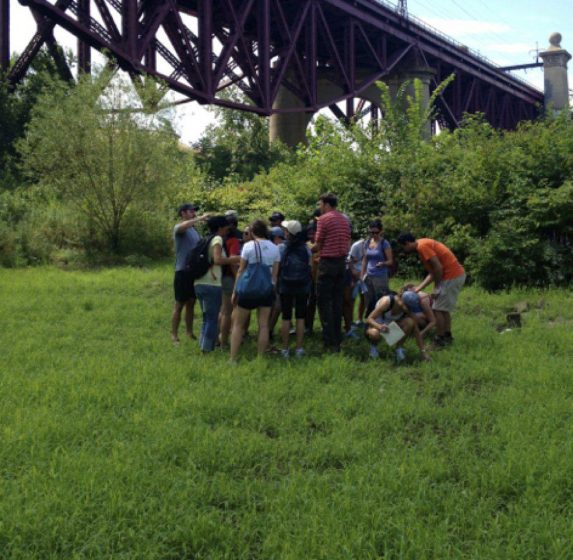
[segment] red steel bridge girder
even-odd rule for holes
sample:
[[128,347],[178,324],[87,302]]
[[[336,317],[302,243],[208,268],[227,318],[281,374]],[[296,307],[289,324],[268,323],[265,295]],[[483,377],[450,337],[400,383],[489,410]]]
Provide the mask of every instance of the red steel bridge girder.
[[[514,128],[519,120],[536,118],[543,103],[543,94],[439,35],[428,30],[375,0],[19,0],[37,15],[38,29],[28,47],[8,72],[12,84],[22,79],[28,66],[42,44],[53,42],[53,27],[59,25],[78,37],[78,60],[81,71],[90,71],[90,48],[109,53],[120,67],[134,74],[149,74],[163,80],[172,89],[193,100],[252,111],[265,115],[298,111],[313,112],[341,101],[357,98],[375,81],[412,70],[412,62],[432,70],[431,91],[450,74],[455,73],[456,79],[443,93],[438,103],[440,124],[450,128],[457,127],[465,112],[481,111],[495,127]],[[0,0],[0,64],[7,70],[9,50],[9,0]],[[275,102],[280,88],[286,88],[302,102],[292,107],[276,107]],[[326,100],[319,93],[320,82],[325,76],[338,87],[339,95]],[[249,99],[248,103],[232,101],[223,93],[232,85],[238,86]],[[355,104],[348,100],[346,118],[352,117]]]

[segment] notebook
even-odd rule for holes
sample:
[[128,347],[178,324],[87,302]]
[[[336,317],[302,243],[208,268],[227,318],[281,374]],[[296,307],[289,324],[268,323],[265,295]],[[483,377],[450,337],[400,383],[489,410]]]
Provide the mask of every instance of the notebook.
[[384,339],[388,346],[393,346],[405,336],[404,332],[397,323],[393,321],[388,326],[388,332],[381,332],[381,335]]

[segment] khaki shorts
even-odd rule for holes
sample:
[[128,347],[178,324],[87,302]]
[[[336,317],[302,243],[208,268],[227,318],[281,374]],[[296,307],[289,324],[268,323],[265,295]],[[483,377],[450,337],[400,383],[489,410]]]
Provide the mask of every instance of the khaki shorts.
[[459,294],[466,280],[466,275],[463,274],[455,278],[448,280],[443,280],[440,284],[440,293],[434,301],[432,307],[436,311],[450,312],[454,310]]

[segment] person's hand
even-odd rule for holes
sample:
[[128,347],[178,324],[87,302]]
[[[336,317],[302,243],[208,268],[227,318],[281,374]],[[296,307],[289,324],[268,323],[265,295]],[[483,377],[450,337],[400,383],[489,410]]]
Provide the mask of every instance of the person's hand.
[[237,300],[238,300],[236,292],[234,292],[232,293],[231,302],[233,306],[236,306],[237,304]]
[[380,327],[379,328],[380,332],[384,332],[385,333],[389,331],[389,329],[387,325],[386,324],[382,324],[378,326]]

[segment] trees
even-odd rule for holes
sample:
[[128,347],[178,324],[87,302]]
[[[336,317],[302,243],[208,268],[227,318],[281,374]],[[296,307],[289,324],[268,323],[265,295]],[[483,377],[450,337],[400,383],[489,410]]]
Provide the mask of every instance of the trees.
[[[65,202],[70,203],[89,225],[93,232],[102,236],[108,247],[114,254],[121,251],[123,227],[129,211],[143,212],[155,208],[163,193],[178,176],[177,166],[183,156],[178,150],[176,137],[163,110],[150,114],[136,98],[134,91],[128,83],[117,77],[112,78],[107,70],[94,77],[84,75],[74,88],[61,82],[54,83],[49,94],[41,96],[33,110],[26,137],[19,144],[19,150],[27,173]],[[145,87],[154,88],[154,84],[143,85],[139,96],[145,98]]]
[[[216,117],[217,123],[209,126],[194,147],[196,151],[196,159],[200,167],[210,175],[215,181],[220,182],[229,178],[240,181],[245,181],[253,179],[257,173],[268,170],[276,163],[286,157],[287,149],[277,144],[270,144],[268,132],[268,119],[255,114],[237,110],[216,107],[211,110]],[[228,94],[231,100],[245,102],[244,96],[237,90]]]

